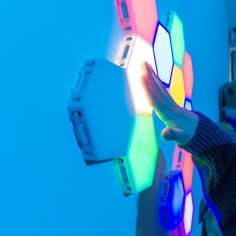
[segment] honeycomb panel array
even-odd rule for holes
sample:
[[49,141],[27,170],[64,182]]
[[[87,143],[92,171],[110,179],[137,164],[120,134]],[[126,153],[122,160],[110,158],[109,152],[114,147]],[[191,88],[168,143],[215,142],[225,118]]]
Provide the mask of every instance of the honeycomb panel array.
[[[185,50],[185,46],[183,25],[178,15],[174,12],[169,12],[164,17],[162,22],[158,21],[156,23],[156,31],[154,36],[152,36],[147,40],[147,37],[143,35],[142,31],[138,31],[130,32],[124,31],[125,36],[121,44],[119,52],[116,61],[117,64],[127,69],[128,78],[130,87],[131,87],[135,110],[139,114],[149,114],[152,108],[147,105],[145,98],[142,95],[142,88],[141,88],[139,79],[142,72],[140,70],[142,61],[147,61],[157,70],[160,80],[166,85],[167,89],[177,104],[185,109],[192,110],[192,103],[191,99],[192,95],[193,79],[192,63],[190,55]],[[123,30],[125,25],[128,26],[130,17],[135,22],[137,22],[139,18],[132,13],[133,9],[139,5],[140,7],[143,3],[138,4],[134,1],[117,1],[118,11]],[[179,168],[173,167],[173,169],[178,169],[182,171],[186,191],[190,191],[192,187],[193,164],[189,153],[185,152],[184,151],[182,164]],[[144,42],[146,39],[153,47],[154,58],[149,54],[150,50],[144,50],[149,47],[134,42],[138,40]],[[137,54],[133,52],[134,46],[131,45],[137,45]],[[156,67],[153,66],[154,62],[155,62]],[[132,29],[136,29],[135,27],[131,27]],[[153,43],[150,39],[154,39]],[[128,42],[133,40],[133,43]],[[147,54],[149,55],[147,59]]]
[[151,186],[153,179],[158,150],[153,118],[151,114],[147,115],[139,114],[135,111],[127,76],[127,71],[122,68],[103,59],[94,60],[85,62],[80,72],[81,76],[75,88],[72,93],[68,108],[77,141],[81,149],[84,159],[88,165],[116,159],[116,166],[123,190],[124,194],[132,194],[143,190]]
[[[158,17],[155,0],[116,0],[117,8],[124,35],[114,64],[102,59],[97,59],[86,61],[80,72],[79,78],[76,88],[72,90],[71,97],[68,105],[68,109],[75,136],[84,158],[87,164],[94,164],[115,159],[115,166],[124,194],[128,195],[139,192],[152,185],[158,151],[158,147],[152,114],[152,108],[149,104],[141,84],[140,78],[142,74],[141,65],[144,60],[150,63],[155,70],[157,69],[161,80],[166,86],[169,92],[178,105],[192,111],[192,99],[193,76],[191,56],[185,50],[184,34],[183,25],[177,14],[172,12],[166,14],[162,22],[158,21]],[[169,188],[162,202],[166,207],[168,213],[163,214],[162,223],[166,222],[167,216],[172,229],[178,228],[180,233],[181,223],[183,232],[191,232],[191,225],[188,220],[192,220],[191,196],[184,193],[191,191],[192,185],[193,164],[189,154],[184,152],[181,164],[174,159],[173,169],[178,170],[183,179],[177,178],[173,181],[174,177],[167,178],[167,182],[174,187]],[[180,214],[184,200],[185,204],[184,216]]]
[[[192,102],[193,76],[192,60],[191,57],[187,51],[185,51],[185,46],[183,25],[177,14],[173,12],[165,14],[162,21],[158,23],[155,39],[153,45],[157,69],[161,81],[167,86],[167,90],[178,105],[188,110],[193,110]],[[192,189],[192,182],[194,166],[192,161],[191,154],[177,147],[176,145],[173,160],[173,165],[172,169],[181,171],[183,176],[185,192],[190,192]],[[189,222],[192,222],[193,213],[189,212],[186,212],[181,222],[174,231],[174,235],[190,235],[192,225]],[[167,75],[167,68],[170,64],[170,49],[166,45],[168,45],[168,39],[164,39],[166,40],[165,44],[162,41],[162,48],[160,44],[160,35],[163,35],[164,29],[170,36],[171,54],[171,58],[174,64],[172,69],[168,71],[170,73]],[[186,195],[185,198],[186,204],[189,204],[190,195]],[[186,208],[184,210],[193,209],[193,205]],[[161,63],[156,59],[160,58]],[[163,227],[167,226],[162,222]],[[163,24],[163,28],[159,26]],[[171,77],[167,78],[169,74]],[[162,72],[165,71],[165,74]],[[186,223],[187,219],[188,223]]]

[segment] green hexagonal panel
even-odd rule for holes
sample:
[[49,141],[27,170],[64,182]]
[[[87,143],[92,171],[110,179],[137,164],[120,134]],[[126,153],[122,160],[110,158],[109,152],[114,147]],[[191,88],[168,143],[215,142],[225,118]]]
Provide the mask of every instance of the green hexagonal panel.
[[169,12],[165,14],[163,18],[163,23],[168,30],[169,30],[171,38],[172,49],[173,53],[174,63],[180,67],[181,69],[182,67],[184,58],[185,48],[184,32],[183,23],[175,12]]
[[134,124],[133,129],[130,136],[130,142],[129,147],[127,151],[127,155],[123,157],[116,159],[115,160],[116,169],[118,174],[119,180],[121,184],[123,191],[127,195],[139,192],[151,186],[153,181],[158,153],[158,145],[156,137],[154,123],[152,115],[137,115]]

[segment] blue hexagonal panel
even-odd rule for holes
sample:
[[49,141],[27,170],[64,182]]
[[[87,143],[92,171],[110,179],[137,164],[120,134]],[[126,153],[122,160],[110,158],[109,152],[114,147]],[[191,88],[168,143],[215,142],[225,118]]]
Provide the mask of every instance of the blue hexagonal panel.
[[164,176],[162,183],[162,186],[160,198],[160,216],[161,222],[163,227],[169,230],[173,230],[179,225],[183,218],[183,212],[185,196],[185,191],[182,173],[181,171],[172,171]]

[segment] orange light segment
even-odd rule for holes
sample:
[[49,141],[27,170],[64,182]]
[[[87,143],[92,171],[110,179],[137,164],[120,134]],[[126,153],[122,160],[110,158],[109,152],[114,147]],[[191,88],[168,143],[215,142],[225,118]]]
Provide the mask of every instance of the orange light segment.
[[186,97],[190,99],[192,97],[192,93],[194,78],[193,72],[192,61],[191,57],[188,52],[185,52],[183,67],[182,72],[183,70],[183,76],[185,92]]

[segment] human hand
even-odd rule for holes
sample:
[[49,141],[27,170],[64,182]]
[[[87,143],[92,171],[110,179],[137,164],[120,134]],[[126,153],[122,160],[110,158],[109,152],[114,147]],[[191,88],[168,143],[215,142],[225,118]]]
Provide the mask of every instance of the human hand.
[[161,136],[166,140],[172,140],[181,145],[185,145],[191,140],[195,133],[199,120],[198,115],[190,111],[179,106],[173,99],[168,92],[165,87],[156,74],[149,63],[144,62],[142,66],[143,74],[141,80],[148,99],[150,104],[159,118],[166,126],[161,132]]

